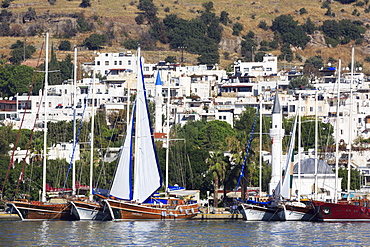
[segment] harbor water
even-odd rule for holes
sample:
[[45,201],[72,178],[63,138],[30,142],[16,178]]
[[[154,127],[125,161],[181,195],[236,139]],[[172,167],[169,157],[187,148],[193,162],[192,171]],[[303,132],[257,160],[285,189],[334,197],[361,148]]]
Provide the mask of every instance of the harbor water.
[[4,220],[0,222],[0,246],[7,246],[195,246],[326,246],[370,246],[370,223],[334,223],[312,222],[249,222],[241,220],[218,220],[158,221],[133,221],[111,222],[87,221],[39,221],[27,222]]

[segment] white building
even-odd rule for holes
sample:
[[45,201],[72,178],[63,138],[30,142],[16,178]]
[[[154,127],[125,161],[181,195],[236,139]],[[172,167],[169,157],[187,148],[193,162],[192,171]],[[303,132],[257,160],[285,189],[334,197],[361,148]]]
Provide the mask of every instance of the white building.
[[277,64],[277,57],[272,55],[265,55],[262,62],[243,62],[240,60],[234,62],[234,75],[241,76],[264,76],[275,75],[278,73]]

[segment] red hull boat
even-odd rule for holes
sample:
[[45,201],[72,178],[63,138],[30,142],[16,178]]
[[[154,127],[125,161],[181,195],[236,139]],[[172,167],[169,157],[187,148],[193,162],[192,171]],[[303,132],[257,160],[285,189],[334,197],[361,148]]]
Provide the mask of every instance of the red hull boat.
[[318,215],[318,220],[321,221],[370,221],[370,201],[366,199],[364,200],[342,201],[336,203],[332,203],[316,201],[312,202]]

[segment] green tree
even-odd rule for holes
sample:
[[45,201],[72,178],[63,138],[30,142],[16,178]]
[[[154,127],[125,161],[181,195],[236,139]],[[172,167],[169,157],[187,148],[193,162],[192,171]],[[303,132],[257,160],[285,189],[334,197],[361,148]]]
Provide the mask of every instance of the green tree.
[[214,10],[214,6],[213,2],[209,1],[211,2],[206,2],[202,4],[202,5],[205,10],[205,12],[210,12]]
[[309,87],[309,82],[308,78],[307,78],[303,76],[299,76],[301,77],[297,77],[290,80],[289,84],[289,88],[294,89],[305,89],[308,85]]
[[153,0],[140,0],[137,8],[142,11],[143,11],[142,16],[149,24],[153,24],[157,22],[158,22],[158,17],[156,16],[158,11],[158,9],[153,2]]
[[3,0],[1,6],[3,8],[7,8],[11,5],[9,4],[15,0]]
[[304,28],[301,26],[299,26],[297,21],[294,21],[292,16],[290,15],[283,15],[276,17],[272,22],[272,24],[271,29],[275,32],[275,36],[279,36],[281,39],[283,43],[287,43],[298,47],[302,47],[304,48],[309,41],[310,39],[306,34]]
[[138,44],[139,42],[137,40],[131,39],[127,39],[123,42],[123,46],[127,49],[129,49],[136,50],[138,46]]
[[229,16],[228,18],[229,14],[225,11],[222,11],[220,14],[220,21],[222,24],[226,26],[227,25],[229,21]]
[[165,58],[165,62],[168,63],[175,63],[176,61],[176,57],[174,56],[168,56]]
[[240,23],[238,22],[233,25],[233,30],[232,35],[239,36],[241,31],[243,30],[243,25]]
[[102,35],[94,33],[95,34],[92,34],[87,38],[84,40],[83,45],[87,47],[90,50],[96,50],[101,49],[104,44],[106,44],[107,40],[107,39],[106,35],[102,34]]
[[258,25],[258,27],[266,31],[267,31],[269,27],[268,26],[265,20],[264,20],[260,21],[260,23]]
[[[351,174],[350,189],[353,190],[359,190],[361,185],[361,174],[359,170],[351,168]],[[348,169],[339,168],[338,173],[338,177],[343,179],[342,180],[341,185],[342,191],[347,191],[348,175]]]
[[59,50],[66,51],[70,51],[71,49],[71,45],[70,41],[66,40],[65,40],[61,41],[61,42],[58,47]]
[[9,61],[13,64],[20,64],[23,60],[31,58],[33,53],[37,50],[36,49],[34,46],[30,45],[26,45],[26,47],[24,47],[25,43],[17,39],[17,42],[11,45],[10,50],[11,48],[11,56],[9,59]]
[[79,6],[79,7],[84,8],[91,7],[91,5],[90,0],[82,0],[82,1]]
[[323,60],[321,56],[316,56],[312,57],[309,57],[305,62],[303,71],[305,76],[311,80],[316,76],[318,76],[320,68],[323,67]]
[[225,180],[227,164],[228,162],[228,158],[226,157],[225,156],[223,152],[217,151],[218,152],[211,153],[210,157],[206,160],[209,165],[209,172],[212,174],[214,186],[214,207],[218,207],[218,191],[220,183],[221,183]]

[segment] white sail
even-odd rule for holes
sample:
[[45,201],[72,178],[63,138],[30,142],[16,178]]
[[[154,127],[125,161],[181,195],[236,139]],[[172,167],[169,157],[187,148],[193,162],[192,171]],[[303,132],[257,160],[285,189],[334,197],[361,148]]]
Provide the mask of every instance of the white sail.
[[111,189],[110,194],[111,195],[119,199],[132,200],[132,181],[131,177],[132,171],[132,145],[133,139],[132,135],[134,123],[134,116],[135,110],[133,110],[131,119],[129,125],[127,129],[126,138],[124,144],[120,153],[120,157],[118,163],[115,175]]
[[155,147],[150,124],[150,116],[147,102],[145,86],[143,78],[142,62],[140,58],[139,64],[140,69],[138,74],[136,104],[136,109],[135,150],[134,191],[133,200],[140,203],[146,200],[155,192],[162,186],[162,180],[160,175],[159,166],[156,155]]
[[[294,156],[294,147],[296,131],[297,119],[298,114],[297,112],[295,119],[293,127],[292,134],[291,138],[288,152],[286,162],[285,175],[282,182],[281,190],[283,190],[279,193],[275,193],[278,195],[282,195],[281,196],[287,199],[290,199],[290,190],[291,178],[290,174],[291,166],[291,159],[293,154]],[[279,191],[280,186],[278,185],[275,190],[276,192],[280,192]]]

